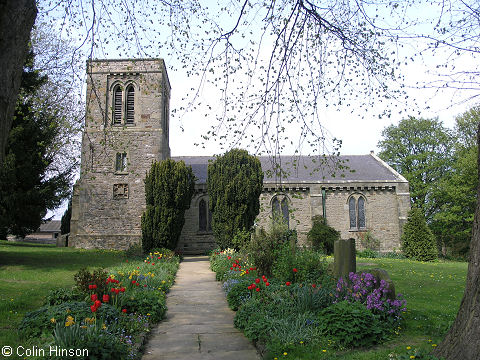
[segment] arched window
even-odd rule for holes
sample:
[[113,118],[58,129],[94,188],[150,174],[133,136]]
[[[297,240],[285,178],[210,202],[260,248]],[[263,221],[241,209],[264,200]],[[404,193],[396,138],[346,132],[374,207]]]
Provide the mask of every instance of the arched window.
[[126,91],[126,124],[133,124],[134,122],[134,103],[135,91],[133,85],[129,85]]
[[366,229],[365,201],[365,198],[362,196],[351,196],[349,200],[349,208],[350,230],[361,230]]
[[285,224],[289,227],[289,216],[288,199],[286,196],[282,195],[277,195],[272,201],[272,215],[274,219],[282,219]]
[[122,91],[121,87],[118,85],[114,88],[113,95],[113,124],[121,124],[122,120]]
[[207,229],[207,205],[205,200],[203,198],[199,203],[199,230],[202,231],[206,231]]

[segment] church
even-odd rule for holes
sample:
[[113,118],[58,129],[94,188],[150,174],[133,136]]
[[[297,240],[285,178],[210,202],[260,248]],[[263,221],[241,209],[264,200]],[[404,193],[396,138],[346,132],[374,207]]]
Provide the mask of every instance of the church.
[[[87,81],[85,126],[82,138],[81,167],[80,177],[74,187],[69,246],[84,248],[126,249],[141,241],[141,217],[145,207],[144,179],[153,161],[170,158],[169,133],[169,104],[171,88],[164,61],[159,59],[92,60],[87,62]],[[256,225],[268,229],[273,213],[281,213],[290,228],[297,231],[299,244],[306,244],[313,217],[319,215],[324,217],[328,224],[340,232],[342,238],[355,238],[357,249],[365,248],[372,239],[376,240],[376,249],[383,252],[401,248],[400,239],[410,206],[409,184],[405,179],[373,153],[363,155],[346,155],[334,157],[280,156],[274,163],[270,157],[259,157],[264,173],[264,183]],[[207,177],[208,162],[215,158],[202,156],[172,157],[191,166],[196,177],[195,194],[185,216],[185,223],[177,248],[179,252],[186,254],[201,254],[215,247],[208,208]],[[281,165],[282,175],[275,170]]]

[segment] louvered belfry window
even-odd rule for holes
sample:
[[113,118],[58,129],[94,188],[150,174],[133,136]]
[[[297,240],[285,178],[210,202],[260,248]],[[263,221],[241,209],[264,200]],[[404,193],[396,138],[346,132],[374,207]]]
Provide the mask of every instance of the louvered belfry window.
[[116,86],[114,90],[113,109],[113,123],[116,124],[121,124],[122,120],[122,90],[120,86]]
[[135,91],[133,86],[129,86],[127,89],[126,94],[126,124],[133,124],[134,122],[134,99]]

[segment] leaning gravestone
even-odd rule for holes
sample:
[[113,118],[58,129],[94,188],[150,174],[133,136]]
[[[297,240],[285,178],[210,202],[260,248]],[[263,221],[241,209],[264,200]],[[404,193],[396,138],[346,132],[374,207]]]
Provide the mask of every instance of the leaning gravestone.
[[355,240],[351,238],[344,240],[345,239],[336,240],[334,243],[334,276],[338,278],[342,277],[347,280],[350,272],[356,273],[356,259]]

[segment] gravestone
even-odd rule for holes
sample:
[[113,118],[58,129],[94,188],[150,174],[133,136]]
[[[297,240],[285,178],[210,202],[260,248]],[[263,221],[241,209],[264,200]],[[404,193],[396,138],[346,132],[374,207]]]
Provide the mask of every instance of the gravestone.
[[347,279],[350,272],[356,273],[356,259],[355,240],[351,238],[349,239],[342,239],[334,241],[334,276],[337,278],[344,277],[342,278]]

